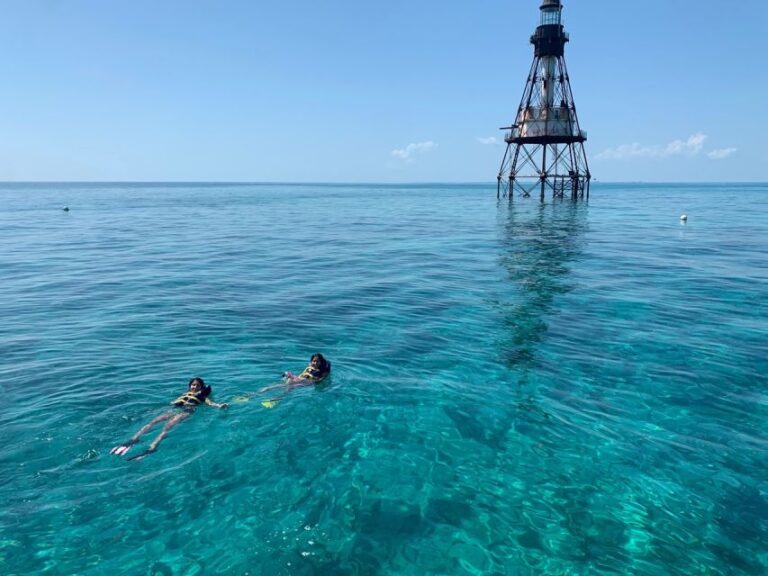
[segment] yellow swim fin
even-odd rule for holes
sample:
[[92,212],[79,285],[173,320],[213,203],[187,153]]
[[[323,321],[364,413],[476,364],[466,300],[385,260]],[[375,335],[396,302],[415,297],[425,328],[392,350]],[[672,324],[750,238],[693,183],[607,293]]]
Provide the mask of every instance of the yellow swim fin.
[[261,402],[262,406],[269,409],[273,408],[278,404],[278,400],[265,400]]

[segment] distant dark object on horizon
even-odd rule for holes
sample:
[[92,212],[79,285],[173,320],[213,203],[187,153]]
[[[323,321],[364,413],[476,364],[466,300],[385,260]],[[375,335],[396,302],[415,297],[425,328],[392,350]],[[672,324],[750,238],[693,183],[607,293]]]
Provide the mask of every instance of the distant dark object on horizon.
[[70,210],[71,209],[67,206],[66,206],[62,208],[64,212],[69,212]]

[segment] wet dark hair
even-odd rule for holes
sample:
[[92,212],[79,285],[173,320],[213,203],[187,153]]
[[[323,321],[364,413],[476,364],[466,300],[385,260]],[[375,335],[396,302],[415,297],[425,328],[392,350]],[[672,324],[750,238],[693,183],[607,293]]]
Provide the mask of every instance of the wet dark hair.
[[324,371],[329,372],[331,367],[330,362],[327,361],[322,354],[316,353],[311,356],[310,362],[316,359],[320,360],[321,369]]
[[210,386],[206,384],[202,378],[198,377],[193,377],[188,384],[188,390],[192,389],[192,385],[197,383],[201,385],[201,396],[206,399],[211,393],[212,390]]

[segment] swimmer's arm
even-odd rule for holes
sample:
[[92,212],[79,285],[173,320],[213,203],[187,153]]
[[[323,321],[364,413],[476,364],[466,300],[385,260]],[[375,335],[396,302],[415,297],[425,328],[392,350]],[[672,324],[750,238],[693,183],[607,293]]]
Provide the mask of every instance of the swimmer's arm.
[[222,409],[224,409],[228,408],[228,404],[224,403],[218,403],[213,401],[208,398],[205,399],[205,404],[214,407]]

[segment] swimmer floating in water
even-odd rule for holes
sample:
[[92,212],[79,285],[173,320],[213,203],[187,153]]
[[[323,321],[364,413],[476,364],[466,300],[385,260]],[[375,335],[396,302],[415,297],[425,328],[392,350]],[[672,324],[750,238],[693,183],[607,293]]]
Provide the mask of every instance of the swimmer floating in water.
[[[285,372],[283,375],[286,380],[286,384],[293,387],[318,383],[326,378],[330,374],[331,368],[331,364],[326,360],[322,354],[316,353],[311,357],[309,365],[297,376],[290,372]],[[262,388],[260,392],[265,391],[276,386]]]
[[[331,363],[325,359],[322,354],[316,353],[311,358],[309,364],[298,376],[289,371],[284,373],[282,382],[259,389],[257,393],[263,393],[267,391],[279,388],[287,389],[283,394],[276,398],[262,401],[261,404],[266,408],[272,408],[276,406],[278,402],[294,388],[304,386],[317,384],[324,380],[331,372]],[[247,401],[255,393],[248,393],[236,397],[234,401],[243,402]]]
[[202,404],[224,409],[229,406],[225,403],[219,403],[212,401],[210,397],[212,390],[210,386],[205,384],[203,378],[195,377],[188,382],[188,390],[170,404],[181,409],[180,411],[173,411],[167,412],[155,418],[143,427],[128,441],[111,449],[110,453],[119,456],[125,455],[133,445],[137,443],[142,435],[161,422],[167,422],[162,430],[145,451],[127,460],[139,460],[154,452],[167,434],[174,426],[187,418],[194,412],[196,407]]

